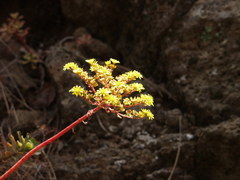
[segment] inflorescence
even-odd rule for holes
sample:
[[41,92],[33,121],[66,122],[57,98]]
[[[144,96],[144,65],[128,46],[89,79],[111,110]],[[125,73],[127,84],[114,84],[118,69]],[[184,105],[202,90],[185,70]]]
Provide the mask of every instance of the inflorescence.
[[89,73],[78,66],[76,63],[72,62],[68,63],[64,66],[63,70],[69,70],[80,77],[86,84],[90,89],[86,89],[78,85],[75,86],[69,90],[73,95],[81,97],[93,105],[99,106],[104,109],[108,112],[114,113],[120,118],[124,117],[128,118],[137,119],[145,118],[154,119],[154,115],[152,113],[149,109],[142,109],[139,111],[133,109],[134,107],[139,106],[153,106],[153,97],[148,94],[142,94],[136,97],[129,97],[132,93],[137,92],[141,92],[145,89],[141,83],[134,82],[130,83],[130,82],[142,78],[142,74],[137,71],[130,71],[115,77],[114,77],[112,73],[119,61],[111,58],[109,61],[105,61],[105,65],[101,65],[94,59],[85,60],[90,64],[90,70],[96,74],[93,76],[89,75]]

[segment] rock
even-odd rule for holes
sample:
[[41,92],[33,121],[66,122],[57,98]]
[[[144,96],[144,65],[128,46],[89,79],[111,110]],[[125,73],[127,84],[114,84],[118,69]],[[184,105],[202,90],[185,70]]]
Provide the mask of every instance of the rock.
[[168,128],[171,129],[176,130],[174,131],[179,131],[181,127],[181,130],[186,130],[189,125],[188,121],[185,116],[184,117],[180,109],[173,109],[165,112],[164,113],[165,123]]
[[120,130],[119,129],[117,126],[111,125],[108,127],[108,130],[112,133],[116,133]]
[[30,106],[37,109],[41,109],[49,107],[54,101],[56,97],[56,91],[55,87],[53,83],[45,82],[42,87],[36,90],[36,92],[32,92],[32,94],[30,94],[28,98],[28,102]]
[[122,132],[123,137],[129,140],[132,140],[134,135],[136,132],[134,128],[132,127],[125,127]]
[[196,20],[205,19],[217,21],[226,19],[231,18],[229,19],[235,18],[239,20],[240,13],[239,11],[240,5],[240,1],[234,1],[236,0],[231,1],[227,0],[220,0],[217,2],[213,0],[198,0],[191,9],[188,15],[189,19],[190,17],[189,21],[192,21],[192,23],[196,23]]
[[195,168],[194,164],[195,148],[193,141],[193,139],[188,139],[187,136],[189,134],[182,134],[182,136],[179,134],[176,133],[172,134],[165,134],[157,138],[157,143],[155,147],[157,150],[157,155],[158,159],[155,164],[159,164],[159,166],[166,168],[172,167],[175,161],[178,152],[180,147],[180,154],[177,165],[178,168],[185,169],[187,168],[189,173],[190,172]]
[[115,162],[113,163],[116,168],[116,169],[119,173],[121,171],[121,167],[126,164],[126,160],[122,159],[120,160],[113,161]]
[[[20,63],[16,60],[8,61],[10,60],[5,59],[1,59],[0,70],[1,68],[1,73],[7,74],[6,75],[6,76],[11,78],[12,79],[7,81],[9,82],[5,84],[11,85],[10,86],[11,88],[15,86],[17,86],[23,90],[24,91],[25,91],[31,88],[35,88],[37,85],[36,80],[35,80],[26,73],[21,65],[18,64]],[[12,84],[16,83],[15,84],[15,85]]]
[[239,179],[240,175],[240,157],[239,153],[240,145],[240,117],[221,123],[217,125],[210,126],[199,131],[199,139],[196,145],[196,161],[197,179],[225,180],[235,180]]
[[181,120],[183,116],[182,117],[182,112],[178,109],[172,109],[174,110],[166,111],[165,115],[166,121],[167,122],[165,122],[168,127],[173,127],[171,128],[179,129],[179,125]]
[[236,1],[220,0],[217,2],[213,0],[198,0],[192,7],[185,17],[178,21],[176,30],[169,31],[165,38],[164,53],[164,57],[166,60],[168,83],[169,90],[176,96],[177,101],[181,102],[188,112],[195,112],[196,124],[202,126],[219,123],[227,119],[233,115],[239,115],[239,106],[236,106],[238,98],[234,98],[236,94],[240,89],[238,85],[240,81],[239,70],[237,66],[240,56],[238,48],[239,43],[235,36],[239,33],[240,24],[239,23],[239,15],[240,1]]
[[96,1],[90,0],[74,0],[70,1],[66,0],[61,0],[61,5],[64,16],[79,26],[85,26],[91,33],[96,34],[101,37],[106,37],[106,39],[110,39],[113,37],[117,38],[118,33],[121,31],[124,17],[126,16],[124,12],[125,10],[121,7],[128,7],[129,2],[122,2],[107,0],[94,0]]
[[146,145],[147,146],[151,145],[155,145],[157,144],[157,140],[156,137],[152,137],[149,133],[145,131],[140,131],[142,132],[138,132],[137,135],[136,139],[134,140],[136,140],[140,143],[142,143]]
[[195,0],[167,1],[168,0],[154,2],[138,0],[134,1],[88,0],[74,0],[70,1],[66,0],[61,0],[61,6],[65,17],[66,17],[79,26],[84,26],[95,37],[99,37],[99,39],[103,39],[108,45],[122,54],[118,55],[126,62],[124,64],[133,65],[146,75],[151,74],[160,79],[158,80],[164,79],[162,77],[164,69],[161,63],[161,47],[160,42],[162,38],[175,19],[181,17],[188,11]]
[[147,175],[146,178],[147,176],[147,180],[155,180],[159,179],[160,180],[167,179],[169,176],[171,172],[171,169],[159,169],[161,170],[157,170],[153,172],[152,173]]
[[240,93],[238,92],[234,92],[226,96],[225,100],[224,98],[224,103],[234,106],[238,106],[239,108],[240,104]]
[[75,36],[77,40],[76,40],[75,44],[77,51],[80,51],[81,53],[85,58],[86,59],[95,58],[99,59],[103,61],[107,60],[111,58],[117,58],[117,55],[115,51],[107,44],[98,39],[94,38],[86,29],[82,28],[77,28],[74,33],[74,37]]
[[10,111],[10,117],[11,117],[10,121],[9,121],[11,125],[9,126],[13,129],[21,130],[22,129],[33,129],[40,126],[42,123],[43,115],[41,111],[31,110],[25,110],[17,109],[19,110],[14,110]]
[[83,64],[83,60],[78,60],[70,58],[71,53],[74,54],[75,52],[72,48],[70,52],[70,48],[67,52],[61,48],[57,45],[50,48],[48,56],[46,60],[46,64],[53,79],[56,84],[56,87],[58,91],[58,98],[57,100],[60,104],[62,119],[66,122],[71,122],[81,116],[81,114],[84,114],[89,110],[86,108],[87,104],[83,99],[79,98],[77,98],[70,93],[69,94],[69,89],[76,85],[80,85],[84,86],[84,83],[74,74],[68,71],[64,71],[62,70],[64,65],[69,62],[75,62],[79,64],[80,67],[82,62]]
[[[146,180],[165,180],[169,178],[170,174],[172,169],[170,168],[168,169],[162,169],[156,170],[150,174],[149,173],[146,177]],[[193,176],[185,174],[184,175],[180,175],[181,172],[182,174],[182,170],[178,168],[173,172],[173,174],[172,179],[177,180],[195,180],[195,178]]]

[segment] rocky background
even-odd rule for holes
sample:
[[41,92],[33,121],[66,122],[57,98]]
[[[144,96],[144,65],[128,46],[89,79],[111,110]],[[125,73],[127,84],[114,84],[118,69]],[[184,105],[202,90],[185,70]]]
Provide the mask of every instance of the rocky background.
[[[67,90],[80,81],[73,76],[61,70],[65,62],[74,61],[86,68],[85,58],[96,58],[104,61],[111,57],[121,60],[121,65],[118,71],[123,72],[133,69],[140,71],[145,77],[143,82],[148,92],[154,96],[155,104],[153,111],[155,115],[155,120],[122,120],[103,112],[93,116],[87,125],[82,124],[49,147],[45,149],[45,154],[37,157],[20,169],[15,175],[16,179],[49,179],[116,180],[128,179],[139,180],[163,180],[167,179],[182,180],[238,180],[240,176],[240,29],[240,0],[133,0],[129,1],[95,0],[54,0],[50,1],[44,0],[38,2],[29,0],[23,1],[14,0],[10,2],[1,2],[0,22],[4,23],[10,12],[18,12],[25,16],[26,25],[30,27],[30,33],[27,40],[36,51],[42,54],[43,63],[33,69],[28,65],[18,63],[20,54],[18,45],[13,43],[6,46],[0,42],[0,90],[1,134],[5,137],[10,130],[13,134],[20,129],[23,133],[30,132],[32,136],[41,141],[54,134],[77,118],[86,113],[90,107],[84,102],[70,95]],[[9,165],[6,161],[2,161],[0,171],[3,172]]]

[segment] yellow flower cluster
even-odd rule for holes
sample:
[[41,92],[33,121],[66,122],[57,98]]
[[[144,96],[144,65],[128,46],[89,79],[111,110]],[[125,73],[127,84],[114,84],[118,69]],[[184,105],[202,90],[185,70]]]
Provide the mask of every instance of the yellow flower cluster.
[[81,68],[79,67],[78,66],[76,63],[70,62],[71,63],[67,63],[63,68],[64,71],[69,70],[70,70],[74,73],[78,75],[83,81],[90,86],[96,87],[97,85],[98,87],[98,84],[94,78],[88,75],[88,73]]
[[141,79],[142,77],[141,73],[138,73],[140,72],[133,70],[135,71],[130,71],[121,75],[116,77],[116,78],[118,81],[129,82],[137,79]]
[[124,106],[133,106],[140,105],[151,106],[155,105],[153,103],[153,97],[150,95],[141,94],[140,97],[136,97],[124,98],[123,102]]
[[93,77],[96,79],[104,86],[108,86],[108,82],[113,79],[112,72],[115,67],[116,69],[116,63],[118,63],[120,62],[116,60],[111,58],[110,60],[105,62],[105,66],[103,66],[99,65],[97,61],[94,59],[90,59],[85,61],[90,64],[90,70],[96,73],[97,74]]
[[112,58],[109,59],[111,60],[105,61],[105,65],[109,68],[113,70],[114,68],[115,70],[116,66],[115,64],[121,63],[117,60]]
[[[95,59],[89,59],[85,61],[90,64],[90,70],[96,74],[93,76],[88,75],[88,73],[81,68],[79,68],[77,64],[72,62],[68,63],[64,66],[63,70],[69,70],[78,75],[88,86],[91,90],[87,90],[79,86],[74,86],[70,91],[73,95],[82,97],[87,100],[94,105],[100,106],[108,112],[114,113],[121,117],[138,118],[146,118],[153,119],[154,117],[150,110],[144,109],[140,111],[132,110],[129,108],[136,106],[153,106],[153,97],[150,95],[142,94],[138,97],[126,97],[134,92],[140,92],[145,89],[141,83],[129,83],[137,79],[141,79],[142,75],[137,71],[130,71],[116,77],[113,76],[112,73],[119,61],[111,58],[110,60],[106,61],[104,65],[100,65]],[[98,89],[94,89],[97,87],[98,85]]]
[[151,120],[154,119],[154,116],[150,110],[146,109],[141,109],[140,111],[132,110],[127,110],[126,113],[129,117],[136,118],[143,118],[147,117]]
[[92,95],[86,90],[80,86],[75,85],[77,86],[75,86],[68,91],[71,92],[73,95],[82,97],[88,100],[90,100],[92,97]]
[[120,100],[121,100],[120,98],[115,95],[113,95],[109,89],[105,88],[102,88],[98,89],[94,95],[94,99],[99,102],[105,102],[103,103],[111,105],[113,106],[117,106],[121,104]]

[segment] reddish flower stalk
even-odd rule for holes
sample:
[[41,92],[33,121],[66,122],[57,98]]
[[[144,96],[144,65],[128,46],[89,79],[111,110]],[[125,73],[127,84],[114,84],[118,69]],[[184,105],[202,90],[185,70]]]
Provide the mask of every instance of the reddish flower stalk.
[[20,166],[36,152],[44,147],[49,144],[53,142],[59,138],[70,130],[74,128],[77,125],[82,122],[89,117],[102,108],[100,107],[102,106],[97,106],[97,107],[93,109],[88,111],[85,115],[78,119],[61,131],[55,135],[48,139],[43,142],[31,150],[27,153],[17,162],[7,171],[0,177],[0,180],[4,180],[6,178],[11,174]]
[[[145,118],[154,119],[154,115],[152,113],[149,109],[142,109],[138,111],[129,108],[140,105],[147,106],[153,106],[153,97],[150,95],[142,94],[138,97],[124,97],[129,95],[134,92],[140,92],[145,89],[142,84],[138,83],[133,83],[129,84],[128,82],[133,81],[137,79],[141,79],[142,75],[136,71],[130,71],[116,77],[112,77],[112,72],[116,67],[116,63],[120,62],[111,58],[110,60],[106,61],[104,66],[98,64],[98,62],[94,59],[85,60],[90,64],[90,70],[95,72],[95,76],[91,76],[85,71],[81,68],[79,68],[77,64],[72,62],[68,63],[64,66],[63,70],[69,70],[78,75],[88,86],[92,90],[87,90],[82,87],[77,85],[70,89],[69,92],[76,96],[81,97],[86,100],[91,104],[96,106],[96,107],[64,129],[57,134],[40,144],[31,150],[15,164],[4,174],[0,178],[0,180],[4,180],[31,156],[36,152],[47,145],[47,144],[51,143],[60,137],[80,123],[102,108],[107,112],[111,112],[115,114],[120,118],[140,119]],[[99,87],[96,91],[95,87]],[[100,82],[101,86],[98,86]]]

